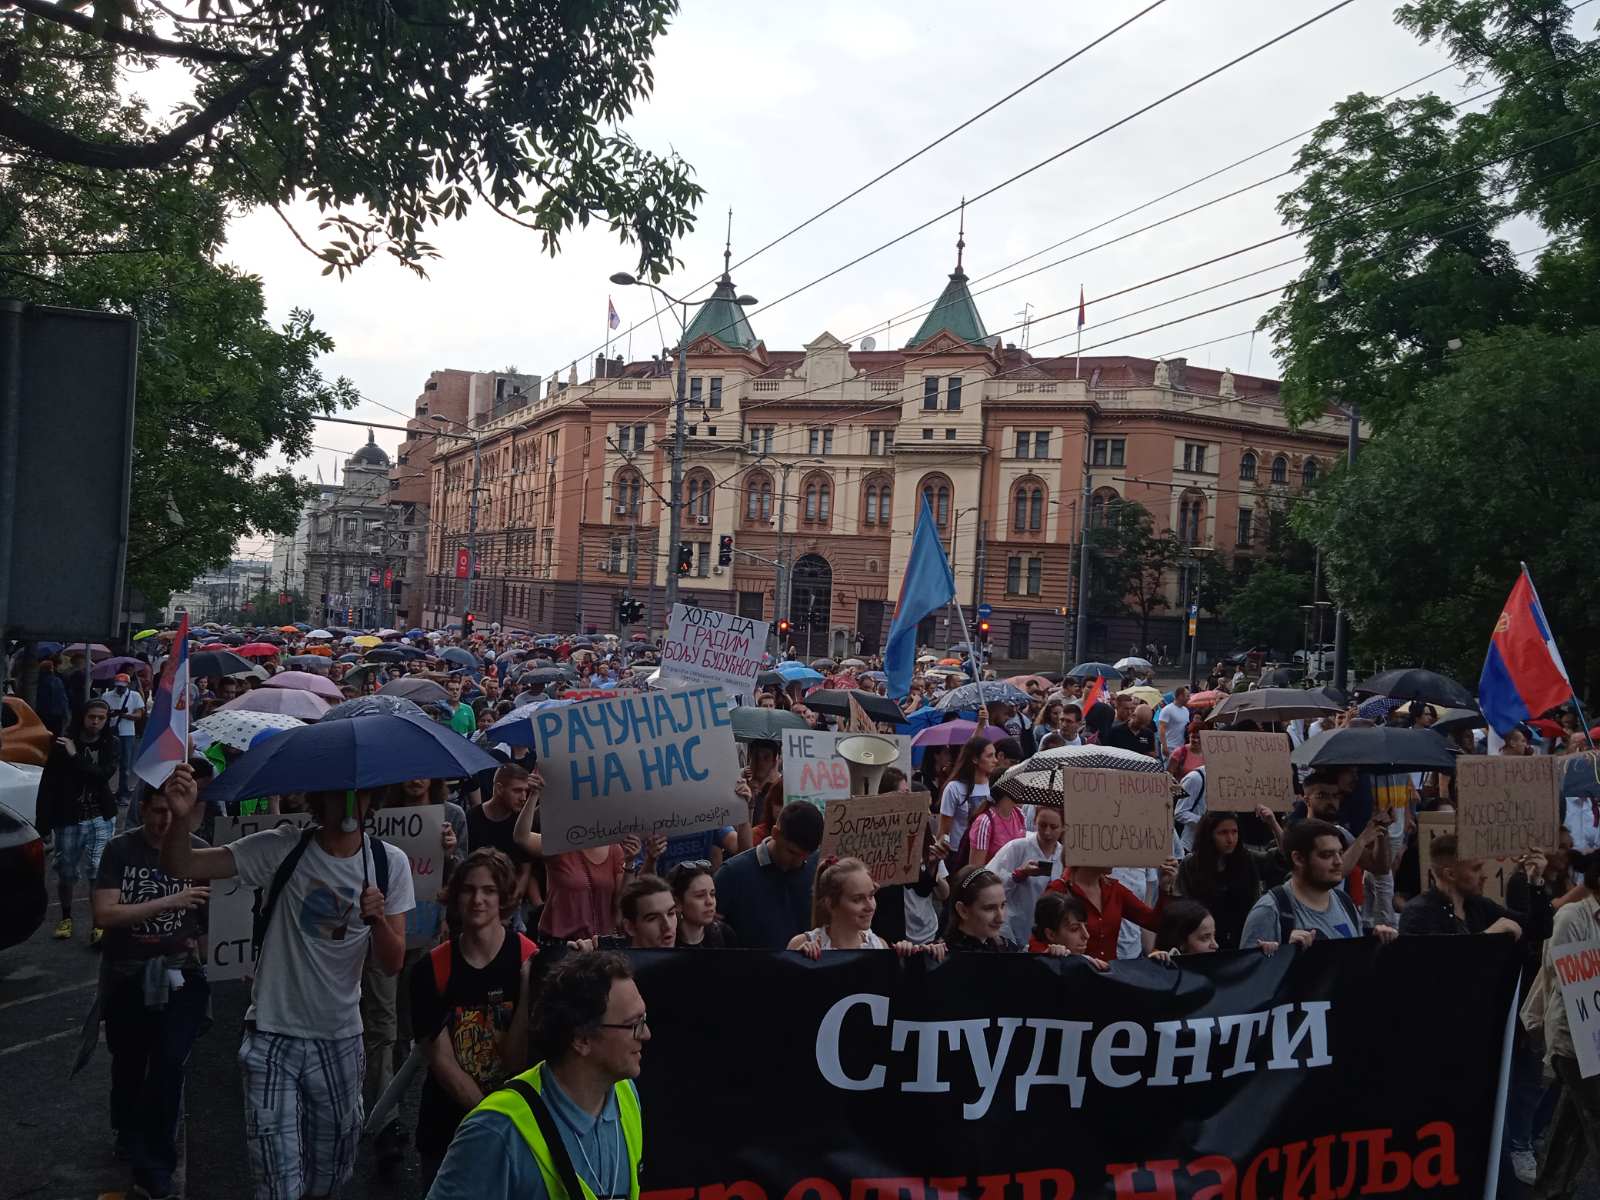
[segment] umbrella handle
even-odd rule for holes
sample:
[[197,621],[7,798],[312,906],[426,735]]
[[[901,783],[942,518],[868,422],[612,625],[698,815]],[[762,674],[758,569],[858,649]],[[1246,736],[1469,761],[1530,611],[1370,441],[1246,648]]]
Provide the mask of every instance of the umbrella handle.
[[[361,858],[363,877],[363,894],[370,885],[368,871],[367,844],[364,832],[362,833]],[[363,915],[363,921],[370,926],[376,924],[376,918],[368,918]],[[354,793],[350,793],[352,797]]]

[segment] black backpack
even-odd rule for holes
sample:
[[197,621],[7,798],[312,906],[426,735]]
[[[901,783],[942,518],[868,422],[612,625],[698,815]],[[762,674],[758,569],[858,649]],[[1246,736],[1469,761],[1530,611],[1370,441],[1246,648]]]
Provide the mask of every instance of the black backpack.
[[[252,920],[252,955],[258,964],[267,930],[281,894],[319,828],[314,825],[308,825],[295,845],[285,857],[273,875],[264,900],[260,889],[256,889]],[[376,838],[365,838],[362,853],[365,866],[366,846],[370,844],[373,869],[373,884],[386,895],[388,890],[389,866],[386,843]]]
[[[1293,905],[1285,885],[1280,884],[1269,890],[1278,912],[1280,932],[1279,944],[1287,944],[1291,933],[1297,928]],[[1342,888],[1336,888],[1330,893],[1342,908],[1352,927],[1359,935],[1362,928],[1360,915],[1351,897]]]

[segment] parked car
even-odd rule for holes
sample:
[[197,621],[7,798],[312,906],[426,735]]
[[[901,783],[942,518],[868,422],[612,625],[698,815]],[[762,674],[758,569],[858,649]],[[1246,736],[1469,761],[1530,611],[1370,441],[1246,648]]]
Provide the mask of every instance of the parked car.
[[0,761],[42,767],[47,762],[54,737],[29,705],[18,696],[5,696],[0,714]]
[[37,825],[37,795],[44,768],[36,765],[0,762],[0,804],[4,804],[25,821]]
[[4,803],[0,803],[0,950],[29,940],[41,923],[48,907],[43,840],[32,825]]

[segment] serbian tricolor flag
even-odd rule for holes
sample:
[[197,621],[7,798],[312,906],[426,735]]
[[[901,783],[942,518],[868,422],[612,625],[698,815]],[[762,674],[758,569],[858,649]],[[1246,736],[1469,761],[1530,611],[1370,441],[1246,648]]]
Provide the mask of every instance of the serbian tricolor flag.
[[1520,723],[1535,718],[1573,697],[1572,687],[1525,563],[1494,628],[1479,682],[1478,697],[1481,710],[1489,726],[1501,736]]
[[173,649],[163,668],[152,703],[151,713],[134,764],[134,772],[151,787],[160,788],[177,765],[188,759],[190,724],[190,684],[188,635],[189,623],[185,612],[173,640]]
[[1095,703],[1103,701],[1106,690],[1106,681],[1104,676],[1096,676],[1090,687],[1084,694],[1080,703],[1082,714],[1086,717],[1089,711]]
[[608,314],[607,321],[608,329],[615,330],[619,328],[620,324],[620,317],[609,296],[608,299]]

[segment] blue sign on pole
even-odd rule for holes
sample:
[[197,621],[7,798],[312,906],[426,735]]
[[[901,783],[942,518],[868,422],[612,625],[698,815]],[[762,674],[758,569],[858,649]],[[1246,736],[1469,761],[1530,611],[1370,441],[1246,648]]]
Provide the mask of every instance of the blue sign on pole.
[[977,608],[976,612],[979,619],[989,619],[992,615],[992,606],[987,603],[982,603]]
[[1198,614],[1198,603],[1192,603],[1189,607],[1188,616],[1192,619],[1196,618]]

